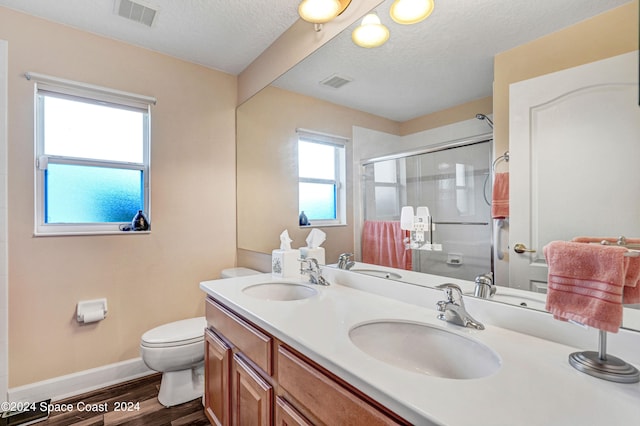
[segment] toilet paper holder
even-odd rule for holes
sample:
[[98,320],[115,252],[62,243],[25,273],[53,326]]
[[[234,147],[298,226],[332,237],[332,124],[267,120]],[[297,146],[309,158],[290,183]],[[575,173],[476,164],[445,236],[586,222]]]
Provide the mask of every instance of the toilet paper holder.
[[80,323],[90,323],[102,320],[106,317],[107,311],[107,301],[105,297],[100,299],[89,300],[83,301],[79,301],[77,305],[76,320]]

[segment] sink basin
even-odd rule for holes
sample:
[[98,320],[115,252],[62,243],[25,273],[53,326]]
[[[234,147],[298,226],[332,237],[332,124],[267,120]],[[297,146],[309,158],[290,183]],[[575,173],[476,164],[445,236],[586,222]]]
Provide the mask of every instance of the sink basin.
[[449,379],[475,379],[489,376],[497,372],[501,365],[499,356],[488,347],[474,340],[437,327],[424,324],[399,321],[379,321],[356,326],[349,331],[349,338],[360,350],[377,359],[395,367],[422,374]]
[[403,277],[399,274],[394,272],[382,270],[370,269],[356,268],[352,268],[351,271],[360,273],[373,276],[391,279],[400,279]]
[[249,286],[242,290],[242,292],[250,296],[266,300],[277,301],[288,301],[305,299],[314,296],[319,292],[316,289],[300,284],[282,282],[274,283],[266,283]]

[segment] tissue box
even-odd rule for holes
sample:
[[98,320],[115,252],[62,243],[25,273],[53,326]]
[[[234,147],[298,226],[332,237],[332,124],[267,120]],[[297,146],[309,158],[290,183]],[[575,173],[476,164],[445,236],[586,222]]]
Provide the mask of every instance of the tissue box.
[[318,262],[318,263],[322,265],[326,265],[325,260],[325,251],[324,247],[308,248],[310,247],[302,247],[298,250],[300,250],[300,256],[302,259],[309,258],[315,258]]
[[296,249],[286,250],[277,249],[272,251],[272,275],[282,278],[300,278],[300,251]]

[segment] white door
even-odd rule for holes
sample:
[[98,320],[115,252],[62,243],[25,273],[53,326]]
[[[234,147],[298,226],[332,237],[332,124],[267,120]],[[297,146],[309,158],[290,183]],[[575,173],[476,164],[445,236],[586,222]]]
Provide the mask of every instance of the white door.
[[[509,280],[512,287],[542,292],[546,291],[547,269],[542,248],[552,240],[569,240],[578,236],[640,237],[640,114],[638,80],[638,52],[633,52],[513,84],[510,88],[510,189]],[[516,244],[533,251],[515,252]]]

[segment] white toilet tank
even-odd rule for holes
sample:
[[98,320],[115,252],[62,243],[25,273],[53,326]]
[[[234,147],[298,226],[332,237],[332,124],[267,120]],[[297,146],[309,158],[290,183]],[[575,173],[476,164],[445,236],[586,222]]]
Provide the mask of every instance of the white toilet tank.
[[245,276],[260,274],[260,272],[249,268],[241,267],[236,267],[232,268],[223,269],[221,273],[221,278],[235,278]]

